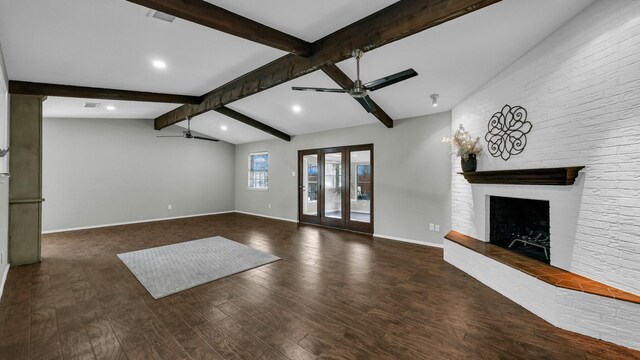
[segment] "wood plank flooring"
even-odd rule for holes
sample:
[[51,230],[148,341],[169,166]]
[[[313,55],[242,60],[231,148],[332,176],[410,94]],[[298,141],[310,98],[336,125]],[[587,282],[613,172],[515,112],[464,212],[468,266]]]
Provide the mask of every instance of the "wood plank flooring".
[[[356,359],[640,359],[639,352],[556,328],[443,261],[440,249],[372,238],[364,235],[238,214],[220,215],[52,234],[43,237],[43,263],[11,268],[0,304],[0,359]],[[280,261],[157,300],[152,298],[117,257],[119,253],[217,235],[228,238],[281,257]]]

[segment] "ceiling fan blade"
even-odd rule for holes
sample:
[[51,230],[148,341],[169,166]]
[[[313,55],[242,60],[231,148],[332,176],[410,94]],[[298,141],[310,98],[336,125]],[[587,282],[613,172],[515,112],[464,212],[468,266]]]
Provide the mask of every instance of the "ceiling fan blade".
[[193,139],[204,140],[212,141],[216,142],[220,141],[217,139],[209,138],[197,136],[192,136]]
[[322,88],[308,87],[292,87],[292,90],[304,91],[323,92],[343,93],[347,93],[348,91],[349,90],[341,89]]
[[179,137],[181,138],[185,136],[183,135],[161,135],[159,136],[155,136],[159,138],[170,137]]
[[372,81],[368,83],[364,84],[364,86],[367,90],[374,91],[396,83],[406,80],[410,78],[418,75],[416,71],[410,68],[406,70]]
[[368,96],[357,98],[355,98],[365,109],[368,113],[372,113],[374,111],[375,107],[372,99],[367,95]]

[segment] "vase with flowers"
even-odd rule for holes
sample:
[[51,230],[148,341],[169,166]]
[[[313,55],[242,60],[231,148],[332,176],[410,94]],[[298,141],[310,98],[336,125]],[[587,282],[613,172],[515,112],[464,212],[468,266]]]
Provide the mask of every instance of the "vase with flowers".
[[443,142],[451,143],[457,150],[456,155],[461,158],[461,165],[463,172],[474,172],[477,167],[477,160],[476,156],[483,150],[482,146],[479,142],[481,138],[477,137],[473,138],[467,130],[460,124],[459,128],[453,133],[451,138],[444,138]]

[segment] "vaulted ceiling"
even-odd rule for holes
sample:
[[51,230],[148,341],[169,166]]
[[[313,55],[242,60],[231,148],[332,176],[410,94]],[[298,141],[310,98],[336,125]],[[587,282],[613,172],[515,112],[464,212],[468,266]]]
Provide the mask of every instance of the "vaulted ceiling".
[[[286,52],[177,18],[171,23],[148,17],[149,9],[126,1],[78,0],[22,0],[0,2],[0,40],[4,53],[9,79],[16,80],[200,96],[242,75],[283,56]],[[415,69],[419,76],[375,92],[371,96],[394,120],[448,110],[517,59],[590,4],[593,0],[505,0],[493,5],[365,53],[361,66],[361,76],[365,82],[409,68]],[[346,94],[293,92],[291,86],[339,87],[320,70],[230,103],[227,107],[291,135],[295,135],[366,124],[382,124]],[[210,0],[213,4],[311,43],[395,2],[390,0],[346,1],[342,0],[308,1],[284,0],[261,1]],[[103,105],[96,109],[83,108],[86,99],[51,97],[44,104],[44,117],[147,118],[155,118],[181,105],[107,100],[98,100]],[[193,130],[236,144],[274,138],[273,136],[211,110],[192,119]],[[352,79],[356,77],[354,59],[338,62],[338,67]],[[165,61],[167,68],[159,71],[150,64],[157,59]],[[433,93],[440,94],[439,107],[432,107],[429,96]],[[295,104],[302,110],[297,113],[291,110]],[[106,105],[112,105],[116,110],[108,110]]]

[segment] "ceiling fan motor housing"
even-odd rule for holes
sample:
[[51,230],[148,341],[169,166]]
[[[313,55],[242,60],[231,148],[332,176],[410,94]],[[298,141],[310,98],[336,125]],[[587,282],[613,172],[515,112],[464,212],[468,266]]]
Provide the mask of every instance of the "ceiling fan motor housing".
[[361,98],[367,96],[368,94],[365,88],[363,87],[361,79],[357,79],[354,83],[353,87],[349,92],[350,95],[355,98]]

